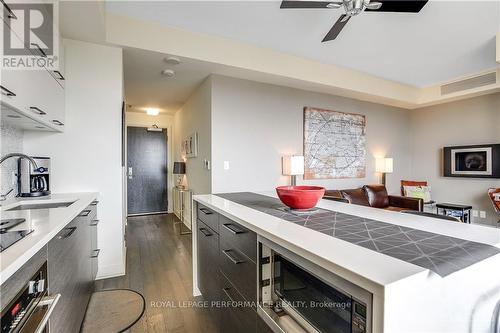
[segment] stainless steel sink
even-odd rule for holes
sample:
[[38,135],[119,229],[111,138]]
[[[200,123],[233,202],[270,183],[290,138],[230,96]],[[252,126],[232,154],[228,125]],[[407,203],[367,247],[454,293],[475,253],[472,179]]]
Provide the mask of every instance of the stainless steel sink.
[[7,211],[29,210],[42,209],[59,208],[63,207],[67,207],[74,203],[75,201],[70,202],[49,203],[42,203],[22,204],[6,210]]

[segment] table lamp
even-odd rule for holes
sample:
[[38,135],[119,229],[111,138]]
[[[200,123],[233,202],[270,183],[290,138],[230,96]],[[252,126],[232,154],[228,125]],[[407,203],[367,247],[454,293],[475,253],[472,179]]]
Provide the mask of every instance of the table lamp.
[[173,174],[178,175],[177,184],[176,186],[181,189],[185,188],[184,187],[182,184],[182,176],[186,174],[186,163],[184,162],[174,162],[173,170]]
[[376,172],[377,172],[381,173],[382,177],[382,183],[385,187],[386,185],[386,174],[388,173],[392,173],[393,171],[393,158],[378,158],[376,161]]
[[291,186],[296,186],[296,175],[304,175],[304,156],[297,156],[282,156],[282,174],[287,176],[291,176]]

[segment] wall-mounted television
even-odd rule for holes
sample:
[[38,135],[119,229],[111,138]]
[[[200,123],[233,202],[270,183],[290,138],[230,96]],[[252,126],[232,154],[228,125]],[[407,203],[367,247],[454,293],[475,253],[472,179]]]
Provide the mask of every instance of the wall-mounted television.
[[460,177],[483,178],[500,178],[500,144],[488,144],[484,145],[454,146],[443,148],[444,160],[444,177]]

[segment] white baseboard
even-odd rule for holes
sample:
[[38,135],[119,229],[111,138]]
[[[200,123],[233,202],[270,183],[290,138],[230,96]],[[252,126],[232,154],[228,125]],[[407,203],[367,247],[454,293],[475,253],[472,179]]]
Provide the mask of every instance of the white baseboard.
[[96,280],[98,280],[116,277],[125,275],[126,274],[125,270],[125,266],[122,264],[114,264],[116,265],[111,265],[107,266],[99,267],[96,278]]

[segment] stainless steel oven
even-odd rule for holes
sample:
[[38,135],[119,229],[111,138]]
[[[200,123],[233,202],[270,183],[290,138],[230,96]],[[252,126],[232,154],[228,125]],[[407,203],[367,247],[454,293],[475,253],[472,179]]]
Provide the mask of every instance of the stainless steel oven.
[[288,332],[325,332],[348,333],[370,333],[372,322],[372,294],[358,286],[327,270],[264,238],[259,237],[258,293],[259,297],[258,312],[262,319],[277,333]]
[[1,329],[1,333],[37,333],[48,332],[47,325],[50,316],[60,297],[59,294],[52,296],[47,296],[47,264],[44,263],[10,303],[1,311],[1,319],[0,323]]

